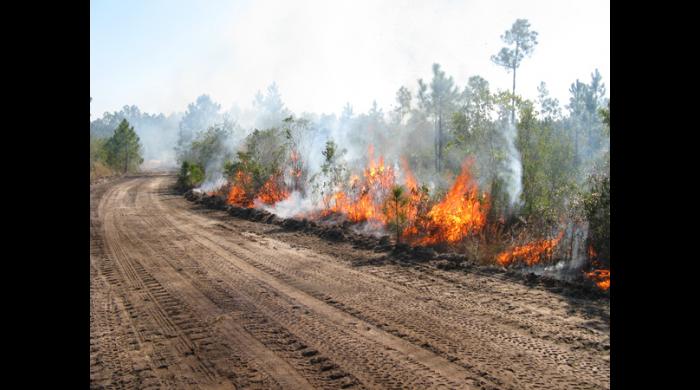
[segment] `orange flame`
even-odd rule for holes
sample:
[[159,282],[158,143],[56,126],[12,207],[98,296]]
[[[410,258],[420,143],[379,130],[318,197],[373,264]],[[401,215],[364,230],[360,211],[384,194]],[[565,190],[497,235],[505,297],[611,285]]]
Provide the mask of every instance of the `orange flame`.
[[284,188],[280,188],[279,184],[279,176],[272,175],[268,180],[262,187],[258,193],[257,200],[270,205],[276,203],[285,199],[290,195]]
[[460,241],[469,234],[479,231],[484,225],[486,221],[486,214],[489,206],[488,195],[482,204],[479,199],[477,186],[471,176],[468,162],[464,162],[460,173],[449,191],[441,202],[433,206],[427,215],[430,219],[426,230],[430,233],[418,242],[422,244],[434,244],[442,242],[454,243]]
[[235,176],[234,180],[231,184],[227,200],[227,204],[243,207],[252,207],[253,203],[248,195],[246,191],[246,187],[249,187],[252,180],[250,175],[242,171],[238,171]]
[[330,209],[321,215],[327,215],[334,212],[344,214],[353,222],[361,222],[368,221],[385,223],[385,217],[382,212],[382,204],[395,181],[394,171],[391,166],[385,166],[382,156],[376,162],[373,156],[374,151],[371,144],[368,151],[368,166],[364,169],[362,179],[356,175],[351,176],[349,184],[350,191],[346,192],[340,191],[331,196],[329,201]]
[[412,172],[406,159],[402,157],[400,161],[401,161],[401,166],[403,173],[405,186],[410,190],[416,189],[418,188],[417,181],[414,176]]
[[585,274],[589,279],[593,280],[600,289],[604,291],[608,290],[610,287],[610,270],[602,269],[597,269]]
[[525,245],[515,247],[498,255],[496,259],[499,264],[503,266],[507,266],[517,261],[521,261],[531,266],[540,262],[544,259],[551,258],[554,249],[563,236],[564,232],[562,230],[556,238],[552,239],[536,241]]
[[401,158],[401,165],[405,187],[408,189],[408,196],[407,203],[405,206],[406,226],[402,233],[402,237],[410,242],[419,234],[418,219],[421,206],[427,207],[427,199],[420,189],[415,177],[410,169],[408,162],[405,158]]
[[297,179],[301,177],[302,175],[302,169],[303,167],[301,162],[300,155],[296,150],[292,150],[290,154],[291,164],[291,175]]

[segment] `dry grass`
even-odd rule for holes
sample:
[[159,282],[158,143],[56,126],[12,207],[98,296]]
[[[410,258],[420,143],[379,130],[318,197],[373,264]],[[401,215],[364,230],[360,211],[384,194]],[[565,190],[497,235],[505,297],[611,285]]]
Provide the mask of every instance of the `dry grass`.
[[98,161],[92,165],[90,173],[90,181],[93,182],[116,175],[113,171],[103,163]]

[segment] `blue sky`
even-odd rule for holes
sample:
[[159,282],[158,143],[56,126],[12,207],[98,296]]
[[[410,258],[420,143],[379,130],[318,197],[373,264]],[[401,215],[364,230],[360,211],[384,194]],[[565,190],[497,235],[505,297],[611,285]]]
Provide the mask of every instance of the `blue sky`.
[[533,100],[539,81],[546,81],[549,91],[564,104],[568,99],[568,86],[577,78],[588,83],[592,71],[598,67],[609,92],[610,88],[610,26],[608,1],[498,1],[494,0],[450,1],[320,1],[310,0],[280,1],[272,0],[236,1],[92,0],[90,15],[90,92],[93,99],[90,110],[94,117],[132,103],[149,113],[182,111],[202,93],[208,93],[226,109],[234,105],[249,107],[256,91],[263,90],[273,81],[277,82],[284,101],[292,111],[339,112],[347,101],[358,111],[366,111],[374,100],[387,111],[393,104],[396,90],[404,84],[415,91],[417,78],[430,79],[431,63],[436,62],[462,87],[470,76],[478,74],[486,78],[494,89],[509,89],[512,76],[488,60],[502,46],[499,36],[518,18],[527,18],[539,36],[539,45],[518,71],[518,92]]
[[[161,111],[171,111],[177,107],[178,101],[173,102],[175,106],[170,106],[169,95],[178,94],[177,88],[181,70],[186,68],[191,59],[209,55],[208,49],[217,42],[217,30],[231,17],[229,1],[206,1],[207,7],[201,7],[204,2],[151,0],[143,1],[127,0],[123,1],[97,0],[91,1],[90,44],[91,93],[95,107],[105,107],[97,112],[115,109],[124,105],[161,97],[167,100],[163,104],[153,104],[153,110],[162,105]],[[190,68],[193,73],[207,70]]]

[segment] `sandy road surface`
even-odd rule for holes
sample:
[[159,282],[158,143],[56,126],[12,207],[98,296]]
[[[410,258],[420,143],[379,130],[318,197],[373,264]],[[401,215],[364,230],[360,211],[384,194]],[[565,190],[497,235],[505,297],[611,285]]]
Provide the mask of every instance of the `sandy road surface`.
[[580,301],[491,276],[444,271],[429,267],[373,262],[380,254],[269,225],[237,219],[221,211],[204,210],[170,191],[173,176],[142,176],[96,186],[91,189],[90,296],[90,382],[92,388],[266,388],[303,389],[307,388],[582,389],[609,388],[609,304],[604,301]]

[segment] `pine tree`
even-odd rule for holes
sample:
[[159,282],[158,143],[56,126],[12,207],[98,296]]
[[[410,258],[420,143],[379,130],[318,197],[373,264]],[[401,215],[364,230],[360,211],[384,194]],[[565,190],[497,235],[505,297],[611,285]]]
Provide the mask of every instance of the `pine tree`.
[[[496,64],[505,68],[513,72],[513,80],[512,93],[515,97],[516,71],[524,57],[531,55],[537,42],[537,37],[538,33],[534,31],[530,31],[530,23],[525,19],[517,19],[509,30],[504,33],[501,38],[506,44],[513,47],[503,47],[498,54],[491,57],[492,61]],[[512,100],[511,122],[515,124],[515,101]]]
[[107,163],[116,171],[121,171],[125,174],[130,171],[136,170],[143,161],[140,141],[132,126],[130,126],[128,121],[124,118],[119,125],[112,136],[106,142],[105,147],[107,158]]

